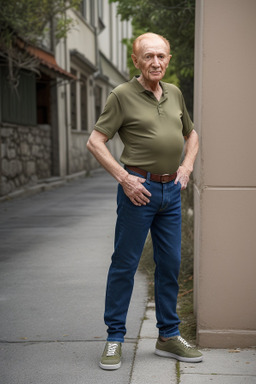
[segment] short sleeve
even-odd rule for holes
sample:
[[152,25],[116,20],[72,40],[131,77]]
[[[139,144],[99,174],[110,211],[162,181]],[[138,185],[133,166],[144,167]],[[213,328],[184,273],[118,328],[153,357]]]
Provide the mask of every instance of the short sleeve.
[[108,139],[112,139],[115,134],[120,128],[122,126],[123,120],[123,115],[121,106],[117,96],[112,92],[111,92],[108,98],[103,111],[99,118],[94,127],[94,129],[100,132],[105,134],[108,138]]
[[191,119],[190,118],[189,114],[186,107],[184,99],[182,95],[182,108],[183,116],[182,114],[183,131],[183,136],[189,136],[189,135],[192,131],[194,129],[194,125]]

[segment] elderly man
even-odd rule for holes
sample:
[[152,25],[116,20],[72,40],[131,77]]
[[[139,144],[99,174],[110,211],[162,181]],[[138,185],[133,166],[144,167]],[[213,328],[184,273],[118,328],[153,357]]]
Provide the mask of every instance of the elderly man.
[[[121,365],[121,347],[126,331],[125,323],[133,287],[134,277],[149,229],[150,230],[154,248],[155,274],[155,295],[157,326],[159,330],[159,337],[156,343],[155,353],[160,356],[168,357],[187,362],[198,362],[202,360],[202,354],[186,342],[180,335],[178,326],[180,322],[176,311],[178,288],[178,279],[181,254],[181,206],[180,191],[186,188],[198,150],[198,136],[194,129],[186,108],[182,94],[176,86],[161,82],[171,58],[169,42],[162,36],[150,32],[140,36],[134,41],[132,58],[135,66],[142,73],[130,81],[115,88],[109,96],[104,110],[96,124],[87,144],[88,148],[103,167],[118,181],[117,216],[115,235],[115,246],[107,282],[104,320],[108,328],[108,338],[100,363],[102,369],[118,369]],[[118,132],[124,145],[124,149],[120,159],[124,166],[123,168],[112,156],[106,146],[106,142]],[[180,164],[185,137],[186,143],[184,161]]]

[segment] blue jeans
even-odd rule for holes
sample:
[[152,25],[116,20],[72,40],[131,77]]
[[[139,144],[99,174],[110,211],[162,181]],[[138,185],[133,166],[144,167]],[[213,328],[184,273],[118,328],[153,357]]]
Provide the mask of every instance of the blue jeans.
[[[151,192],[150,203],[145,206],[135,206],[125,194],[121,185],[118,186],[117,203],[117,219],[115,233],[115,246],[108,275],[106,294],[104,319],[108,329],[108,341],[118,341],[123,342],[126,331],[125,323],[134,283],[134,276],[137,269],[147,235],[150,229],[153,244],[155,267],[155,295],[157,326],[159,330],[159,336],[168,337],[179,335],[178,326],[180,322],[176,310],[178,290],[178,281],[181,253],[181,213],[180,182],[176,186],[173,181],[166,183],[150,182],[150,172],[144,185]],[[126,170],[131,174],[141,177],[138,173]]]

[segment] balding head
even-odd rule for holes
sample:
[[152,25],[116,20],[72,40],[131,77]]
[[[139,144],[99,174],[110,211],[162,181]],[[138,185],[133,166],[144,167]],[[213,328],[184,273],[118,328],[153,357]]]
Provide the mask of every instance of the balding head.
[[147,89],[152,89],[152,86],[160,90],[159,85],[159,81],[161,81],[164,76],[170,60],[171,59],[169,42],[161,36],[153,33],[147,33],[138,37],[135,41],[133,46],[134,52],[131,56],[135,67],[141,71],[141,75],[138,79],[141,84]]
[[160,39],[164,42],[168,51],[169,54],[170,52],[170,44],[168,40],[162,36],[154,33],[152,33],[148,32],[150,33],[145,33],[139,36],[134,40],[133,45],[133,54],[137,55],[141,44],[143,44],[143,40],[147,40]]

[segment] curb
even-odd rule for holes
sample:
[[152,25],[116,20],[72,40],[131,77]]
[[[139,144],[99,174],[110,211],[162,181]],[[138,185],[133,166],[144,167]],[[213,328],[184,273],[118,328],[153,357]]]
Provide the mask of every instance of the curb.
[[46,179],[37,181],[37,184],[24,186],[24,187],[4,196],[0,197],[0,203],[20,197],[25,197],[30,196],[53,189],[58,188],[68,183],[81,178],[86,178],[92,176],[93,174],[103,170],[102,168],[98,168],[90,171],[83,171],[69,175],[61,177],[53,177]]
[[162,383],[175,384],[177,383],[176,360],[172,359],[164,359],[154,354],[155,345],[158,335],[158,331],[156,327],[155,310],[155,303],[149,302],[146,307],[145,315],[143,319],[135,353],[134,361],[131,374],[130,384],[153,384]]

